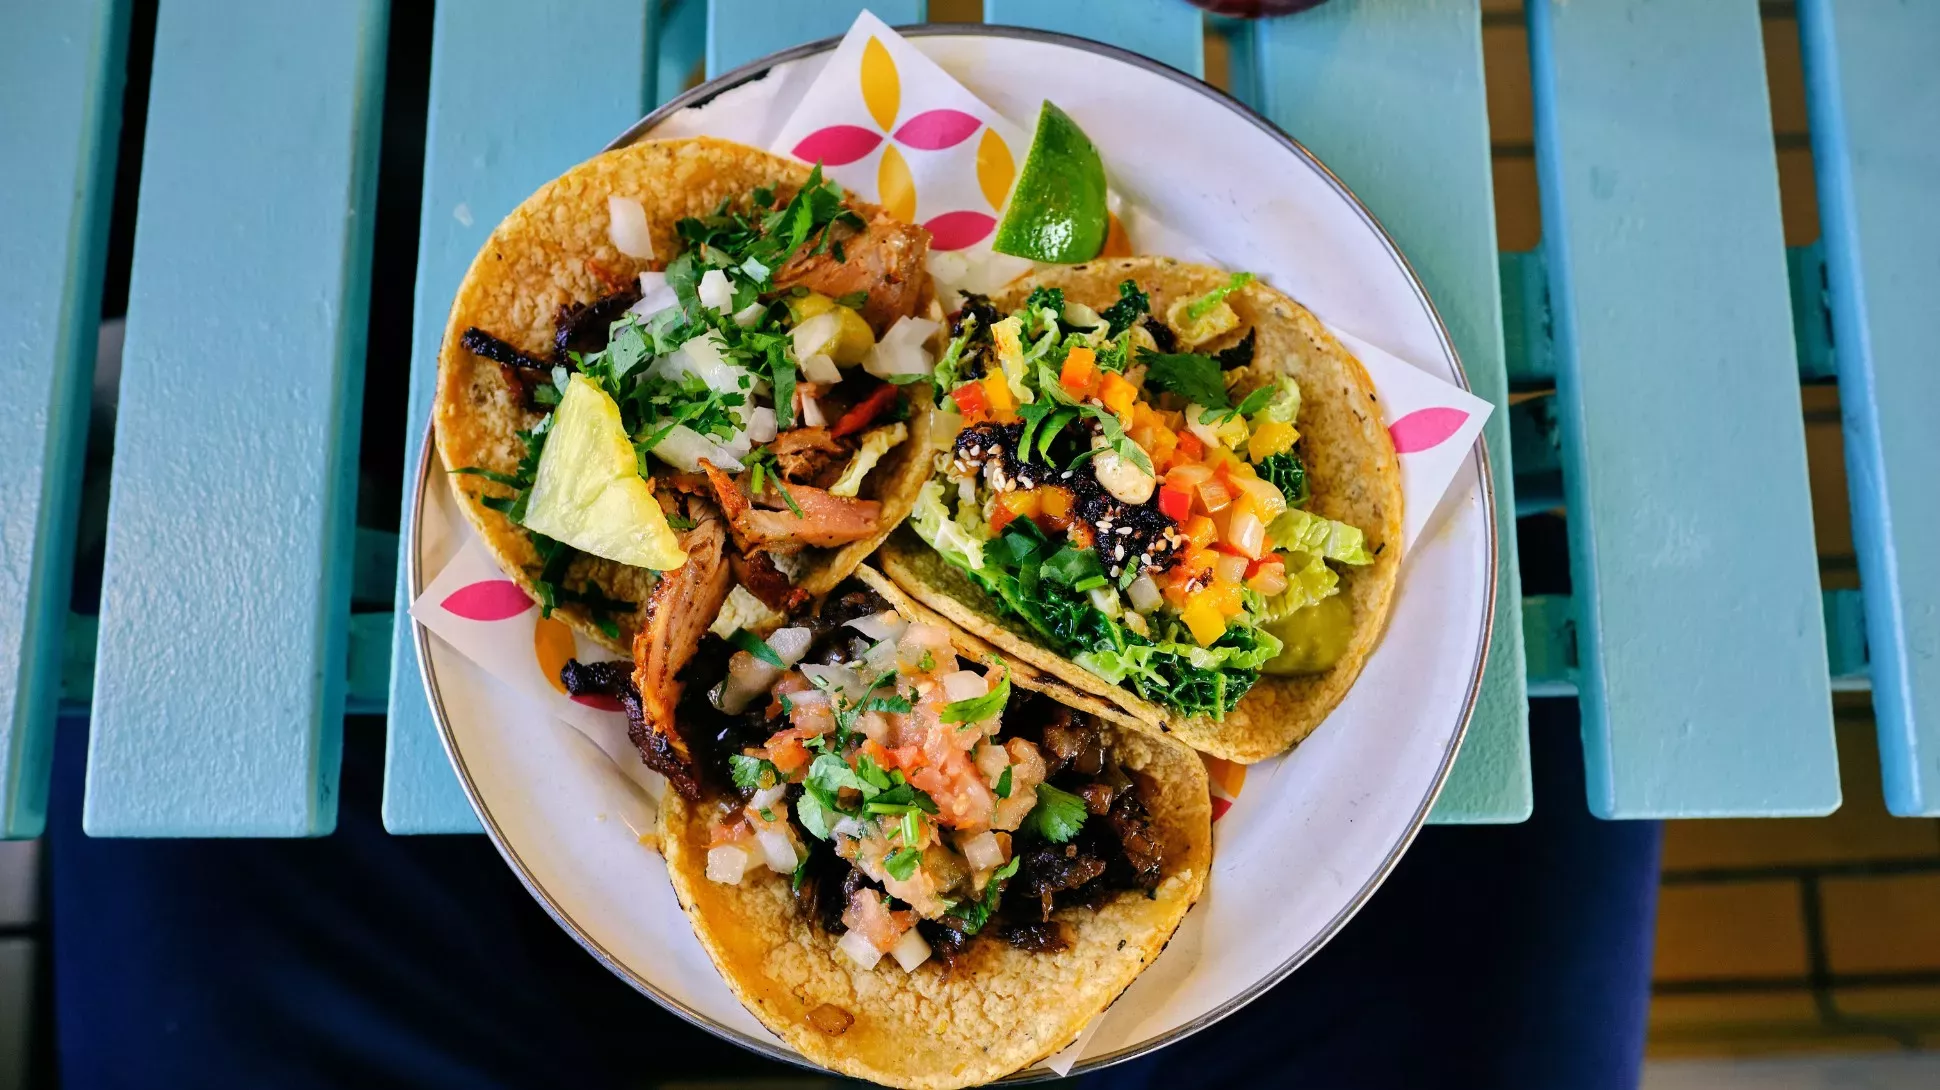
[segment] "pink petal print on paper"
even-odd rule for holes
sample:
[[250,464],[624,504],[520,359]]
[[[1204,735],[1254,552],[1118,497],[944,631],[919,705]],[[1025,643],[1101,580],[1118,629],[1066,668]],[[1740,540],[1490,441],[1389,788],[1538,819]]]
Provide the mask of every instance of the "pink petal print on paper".
[[1215,822],[1221,819],[1233,805],[1232,801],[1213,796],[1211,800],[1212,812],[1211,820]]
[[931,151],[949,148],[968,139],[982,124],[976,117],[954,109],[940,108],[923,112],[908,121],[894,133],[894,139],[912,148]]
[[922,225],[932,234],[931,247],[940,251],[958,250],[978,243],[992,233],[996,224],[994,216],[974,211],[962,210],[941,214]]
[[1466,411],[1451,407],[1433,407],[1409,413],[1391,425],[1389,429],[1397,454],[1407,454],[1427,450],[1439,445],[1455,434],[1470,416]]
[[623,712],[623,707],[618,699],[610,696],[590,694],[570,696],[574,702],[599,710],[613,712]]
[[816,130],[805,137],[791,150],[796,158],[809,162],[820,162],[826,166],[840,166],[858,161],[874,150],[883,139],[881,135],[868,129],[851,125],[833,125]]
[[519,615],[531,608],[534,604],[516,582],[500,579],[475,582],[458,589],[446,597],[441,604],[446,611],[464,619],[486,622],[505,620]]

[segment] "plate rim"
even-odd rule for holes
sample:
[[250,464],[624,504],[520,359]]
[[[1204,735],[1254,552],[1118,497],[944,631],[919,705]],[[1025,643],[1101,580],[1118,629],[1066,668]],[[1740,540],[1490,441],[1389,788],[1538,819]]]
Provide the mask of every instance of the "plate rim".
[[[1340,933],[1386,881],[1419,834],[1442,793],[1472,722],[1494,638],[1500,542],[1491,459],[1485,435],[1478,434],[1470,459],[1480,479],[1488,548],[1479,638],[1462,709],[1429,788],[1401,836],[1368,879],[1321,929],[1287,960],[1214,1009],[1148,1039],[1074,1064],[1068,1078],[1141,1057],[1185,1038],[1233,1014],[1279,984]],[[1121,47],[1065,33],[1003,24],[926,23],[893,28],[904,37],[982,37],[1028,40],[1092,53],[1157,74],[1241,116],[1315,170],[1370,228],[1403,275],[1429,319],[1461,389],[1472,392],[1463,361],[1443,318],[1406,254],[1357,194],[1310,150],[1249,105],[1190,73]],[[773,1059],[816,1071],[826,1069],[777,1041],[760,1039],[718,1022],[661,991],[613,955],[552,898],[513,849],[480,796],[457,744],[430,662],[430,629],[413,617],[413,641],[421,680],[443,749],[483,830],[519,881],[552,919],[602,965],[654,1002],[691,1025]],[[767,54],[686,90],[643,116],[601,149],[601,153],[634,144],[676,112],[703,105],[726,92],[766,76],[776,66],[835,49],[847,32]],[[406,577],[414,602],[426,586],[418,542],[436,453],[435,423],[427,421],[405,543]],[[1023,1083],[1061,1077],[1033,1066],[1001,1081]]]

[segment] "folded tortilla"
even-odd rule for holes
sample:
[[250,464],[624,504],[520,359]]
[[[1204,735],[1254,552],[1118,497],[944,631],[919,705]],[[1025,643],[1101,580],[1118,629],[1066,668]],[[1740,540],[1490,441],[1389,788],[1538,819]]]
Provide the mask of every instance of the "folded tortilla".
[[[756,187],[798,188],[808,177],[808,167],[745,145],[709,137],[643,141],[587,160],[541,188],[499,223],[475,259],[456,294],[443,336],[433,416],[441,462],[447,471],[473,467],[511,474],[525,451],[518,433],[534,426],[543,415],[529,410],[496,363],[465,350],[459,339],[468,327],[478,326],[536,358],[552,353],[555,311],[562,305],[587,303],[637,283],[640,271],[662,269],[682,249],[674,227],[681,218],[710,215],[725,200],[743,202]],[[806,550],[795,585],[818,597],[846,577],[908,513],[930,468],[929,399],[914,398],[908,439],[886,454],[864,482],[860,498],[882,502],[882,533],[838,548]],[[460,506],[502,568],[536,597],[535,580],[542,565],[524,529],[479,500],[509,491],[479,475],[448,474]],[[655,574],[582,553],[564,576],[571,586],[592,583],[610,598],[645,605]],[[639,200],[650,227],[655,259],[639,260],[622,255],[609,239],[609,195]],[[617,637],[602,632],[584,607],[566,602],[553,612],[614,651],[626,652],[639,625],[639,610],[615,615]]]
[[[1305,509],[1361,528],[1375,560],[1367,566],[1340,568],[1340,594],[1346,595],[1356,620],[1348,649],[1331,669],[1299,678],[1264,675],[1223,720],[1178,714],[1110,682],[1047,646],[1024,621],[1005,615],[998,602],[906,528],[890,537],[879,555],[883,570],[917,599],[1005,652],[1079,690],[1114,702],[1137,718],[1164,730],[1202,752],[1245,764],[1283,752],[1309,735],[1344,698],[1383,633],[1401,561],[1403,503],[1398,462],[1369,375],[1311,313],[1282,293],[1256,280],[1226,297],[1241,321],[1236,329],[1196,350],[1214,353],[1238,341],[1248,329],[1256,331],[1255,363],[1244,369],[1239,391],[1251,391],[1276,372],[1292,376],[1302,388],[1297,425],[1312,496]],[[1019,306],[1034,286],[1063,288],[1066,300],[1102,310],[1119,298],[1118,285],[1129,278],[1150,294],[1152,315],[1163,316],[1175,300],[1196,298],[1228,283],[1230,271],[1144,255],[1048,269],[1013,282],[994,301],[1005,313]]]
[[[1096,908],[1065,908],[1055,915],[1071,945],[1056,953],[1031,953],[987,937],[969,946],[952,972],[933,961],[908,974],[889,961],[865,971],[836,950],[837,938],[822,931],[795,906],[788,877],[767,871],[732,887],[706,878],[709,832],[722,803],[690,803],[669,790],[661,812],[662,847],[676,894],[702,943],[736,996],[764,1025],[808,1059],[844,1074],[892,1086],[936,1090],[982,1084],[1024,1068],[1064,1049],[1156,958],[1203,889],[1211,859],[1211,803],[1204,765],[1190,749],[1137,725],[1113,704],[1070,689],[1055,679],[1010,660],[1011,682],[1097,715],[1123,767],[1147,777],[1152,825],[1166,843],[1164,878],[1153,893],[1121,889]],[[951,627],[865,564],[854,573],[910,619]],[[954,627],[951,633],[961,656],[992,667],[1006,662],[997,650]]]

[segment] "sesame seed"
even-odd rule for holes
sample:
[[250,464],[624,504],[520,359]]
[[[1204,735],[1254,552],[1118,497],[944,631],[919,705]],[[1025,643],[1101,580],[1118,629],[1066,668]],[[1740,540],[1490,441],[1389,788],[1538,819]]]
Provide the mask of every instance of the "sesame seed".
[[1121,525],[1116,528],[1115,533],[1122,535],[1130,535],[1133,531],[1133,527],[1126,525]]
[[1121,560],[1125,557],[1126,550],[1123,544],[1114,545],[1114,558]]

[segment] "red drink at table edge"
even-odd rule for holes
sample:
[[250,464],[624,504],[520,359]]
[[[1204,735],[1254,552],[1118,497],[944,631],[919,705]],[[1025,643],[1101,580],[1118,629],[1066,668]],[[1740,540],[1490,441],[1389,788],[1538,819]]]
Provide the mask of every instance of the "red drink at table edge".
[[1215,14],[1245,18],[1253,18],[1289,14],[1317,6],[1324,0],[1189,0],[1192,4]]

